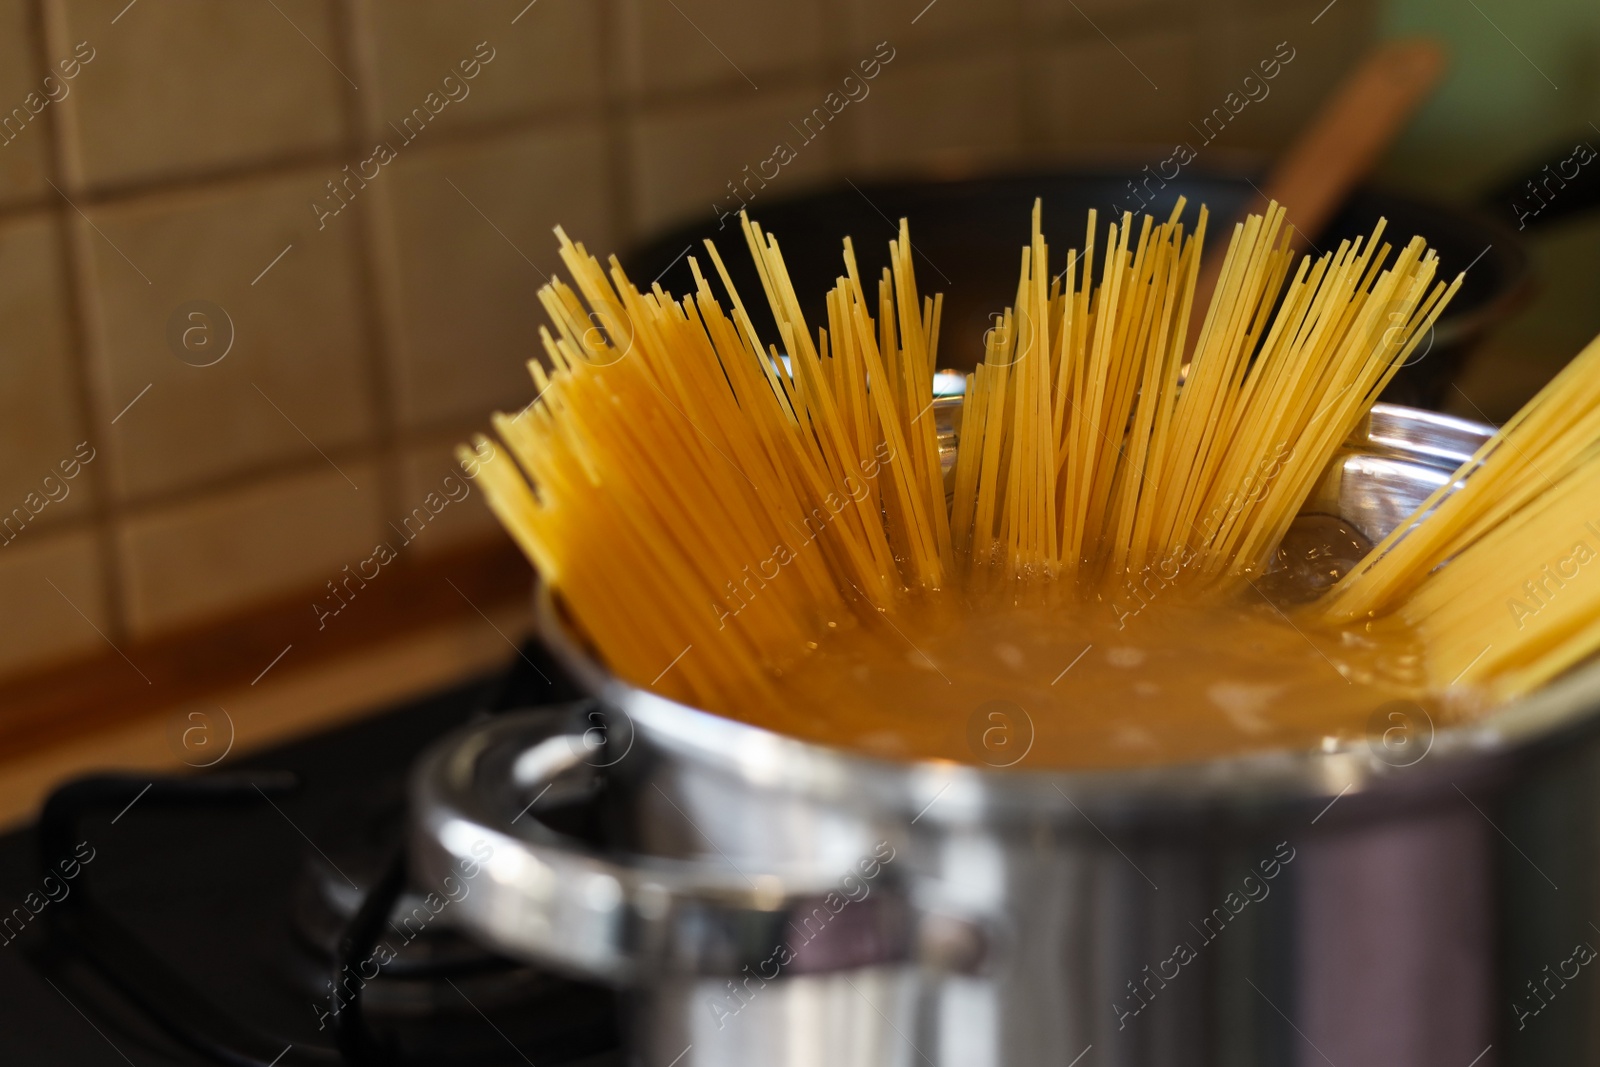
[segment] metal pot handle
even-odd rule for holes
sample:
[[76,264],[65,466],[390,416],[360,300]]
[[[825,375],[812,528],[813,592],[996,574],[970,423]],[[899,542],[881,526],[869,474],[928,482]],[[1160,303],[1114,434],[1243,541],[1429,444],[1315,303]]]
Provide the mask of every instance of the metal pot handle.
[[768,981],[780,973],[814,973],[913,960],[945,969],[971,972],[982,960],[984,939],[975,923],[915,905],[916,888],[885,865],[870,881],[870,891],[853,900],[840,892],[839,874],[741,872],[729,864],[609,853],[575,836],[558,832],[529,812],[590,801],[604,784],[582,716],[592,703],[502,716],[448,737],[422,758],[411,780],[411,863],[414,876],[449,900],[454,922],[476,939],[505,953],[615,986],[631,986],[667,975],[757,975]]

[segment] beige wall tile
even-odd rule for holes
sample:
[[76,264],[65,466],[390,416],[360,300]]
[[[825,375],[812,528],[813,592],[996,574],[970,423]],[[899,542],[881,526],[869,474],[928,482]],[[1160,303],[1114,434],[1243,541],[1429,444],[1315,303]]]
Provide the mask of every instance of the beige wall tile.
[[[714,224],[719,209],[737,211],[740,203],[731,190],[731,183],[740,183],[740,192],[757,212],[761,202],[796,195],[836,173],[832,153],[840,147],[829,140],[843,132],[828,128],[806,143],[798,125],[814,107],[823,106],[830,85],[746,95],[735,94],[720,102],[703,102],[642,114],[632,122],[630,132],[634,164],[631,177],[634,214],[641,236],[653,235],[671,224],[701,219]],[[778,145],[788,145],[795,155],[786,165],[770,164],[766,170],[777,175],[763,185],[758,175],[765,160],[774,159]]]
[[87,431],[83,425],[73,373],[59,227],[52,216],[36,215],[0,224],[0,371],[0,507],[0,544],[20,536],[34,537],[38,530],[89,510],[94,479],[74,460],[78,444],[88,441],[87,457],[103,463],[104,433]]
[[[1243,81],[1248,74],[1257,76],[1257,96],[1265,89],[1267,96],[1245,104],[1214,142],[1219,147],[1272,150],[1283,147],[1311,119],[1322,102],[1369,47],[1373,37],[1373,6],[1361,0],[1345,0],[1327,11],[1314,26],[1298,13],[1253,14],[1201,25],[1202,57],[1195,121],[1223,103],[1230,92],[1245,100]],[[1285,54],[1294,56],[1270,82],[1260,83],[1260,62]]]
[[57,69],[51,68],[51,81],[47,84],[36,60],[37,35],[31,13],[33,6],[28,0],[0,0],[0,204],[40,196],[49,191],[45,178],[50,147],[51,110],[58,105],[49,98],[69,99],[77,79],[63,79]]
[[1196,117],[1194,99],[1196,44],[1191,34],[1168,30],[1119,37],[1115,45],[1098,35],[1046,47],[1039,56],[1039,92],[1035,102],[1042,107],[1041,121],[1047,148],[1068,152],[1108,145],[1164,145],[1193,137],[1187,122]]
[[111,650],[97,629],[108,634],[111,628],[106,616],[103,573],[91,532],[82,530],[19,541],[0,549],[0,603],[6,606],[0,614],[0,675],[11,675],[73,657]]
[[844,4],[844,25],[847,53],[843,58],[850,62],[870,54],[872,45],[885,40],[895,47],[916,49],[925,43],[945,40],[962,42],[963,46],[990,44],[1011,39],[1018,17],[1018,0],[990,0],[986,3],[967,0],[939,0],[931,4],[926,0],[865,0]]
[[51,0],[54,47],[87,40],[97,55],[79,78],[77,90],[60,105],[68,129],[68,164],[75,182],[98,186],[189,173],[333,147],[345,130],[343,104],[350,64],[338,47],[334,27],[334,5],[323,0],[276,0],[272,3],[218,3],[213,0],[163,0],[126,9],[126,0]]
[[1098,36],[1101,31],[1120,29],[1126,24],[1123,20],[1129,17],[1147,18],[1160,9],[1168,9],[1173,21],[1187,21],[1188,15],[1225,7],[1238,0],[1140,0],[1021,0],[1024,20],[1031,26],[1052,28],[1080,34]]
[[[87,257],[100,417],[107,421],[138,398],[108,431],[114,490],[123,500],[181,488],[274,462],[318,459],[316,449],[327,451],[368,439],[373,428],[372,399],[363,354],[367,344],[356,268],[359,199],[338,215],[318,221],[308,203],[335,172],[330,168],[274,179],[227,184],[172,197],[147,198],[88,211],[92,224],[73,217],[77,238]],[[232,320],[233,347],[212,366],[192,365],[215,357],[229,330],[225,320],[212,311],[209,334],[203,321],[188,338],[199,349],[180,359],[168,336],[174,322],[184,330],[180,306],[195,300],[210,300]]]
[[620,0],[620,21],[631,88],[642,94],[724,83],[732,92],[755,91],[767,76],[809,68],[822,59],[824,44],[819,0]]
[[1021,113],[1022,72],[1013,50],[963,59],[948,58],[920,64],[901,53],[869,84],[870,94],[852,105],[839,117],[850,133],[856,162],[869,171],[891,171],[951,160],[993,165],[1015,158],[1022,146]]
[[[447,102],[440,114],[454,128],[499,121],[558,106],[583,107],[601,99],[600,5],[591,0],[541,0],[529,7],[527,0],[479,0],[473,4],[441,3],[436,0],[361,0],[362,23],[371,29],[370,47],[377,80],[369,131],[378,136],[434,93]],[[464,61],[467,73],[477,70],[476,78],[462,79]],[[487,65],[477,62],[478,55],[490,57]]]
[[215,494],[193,503],[139,513],[118,522],[117,539],[129,629],[137,637],[239,610],[252,603],[303,588],[312,591],[338,576],[342,566],[367,558],[383,535],[375,468],[359,463],[345,467],[345,475],[366,488],[358,492],[340,473],[330,470],[263,481],[241,490]]
[[485,502],[477,482],[467,477],[454,456],[455,445],[469,441],[470,431],[436,437],[405,448],[402,456],[400,510],[391,520],[398,539],[408,541],[406,551],[422,558],[467,545],[506,537]]
[[544,319],[535,292],[559,266],[552,226],[560,224],[602,258],[611,251],[616,236],[608,210],[603,141],[598,128],[580,124],[509,135],[467,146],[402,157],[392,190],[398,247],[399,323],[395,371],[400,421],[411,428],[461,417],[483,418],[495,408],[520,407],[534,395],[525,364],[540,350],[536,331]]

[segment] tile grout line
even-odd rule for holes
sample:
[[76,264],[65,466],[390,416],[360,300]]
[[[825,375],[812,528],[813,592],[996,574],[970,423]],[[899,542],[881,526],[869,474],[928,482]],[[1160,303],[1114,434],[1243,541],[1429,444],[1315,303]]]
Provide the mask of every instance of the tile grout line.
[[[341,139],[334,147],[283,152],[267,159],[205,167],[118,183],[66,185],[76,204],[87,209],[143,203],[275,179],[289,179],[340,167],[370,153],[371,146]],[[441,129],[428,145],[414,149],[417,154],[443,154],[455,150],[470,150],[495,141],[602,122],[603,116],[597,102],[533,107],[512,117],[480,121],[455,129]],[[58,196],[47,193],[18,198],[0,206],[0,221],[35,215],[51,209]],[[695,89],[687,103],[701,103],[718,98],[709,91]]]
[[119,506],[119,518],[125,521],[141,518],[158,511],[182,509],[276,482],[299,479],[327,470],[330,460],[340,465],[379,464],[382,458],[369,441],[353,441],[347,444],[331,446],[319,454],[315,451],[233,469],[176,487],[142,491],[128,496]]
[[[214,499],[221,494],[256,484],[312,474],[325,464],[321,456],[287,455],[283,457],[254,462],[178,486],[141,491],[130,495],[121,505],[121,516],[143,515],[158,509],[187,506]],[[402,450],[415,447],[448,448],[483,429],[482,418],[449,416],[429,421],[399,435],[399,444]],[[330,444],[324,450],[326,455],[341,464],[381,463],[383,456],[372,439],[359,439],[340,444]],[[61,528],[77,524],[78,520],[61,520]]]
[[[109,468],[115,456],[105,382],[97,382],[93,352],[100,317],[92,297],[93,281],[89,243],[64,196],[56,196],[47,209],[53,222],[51,238],[61,259],[58,276],[68,320],[63,326],[69,351],[68,361],[80,429],[102,463],[90,465],[90,520],[94,533],[94,552],[100,580],[97,596],[111,639],[124,643],[130,636],[123,577],[116,545],[116,522],[118,515]],[[76,112],[51,109],[44,132],[49,138],[47,177],[77,195],[82,189],[81,175],[72,155],[70,139],[76,132]],[[49,57],[69,35],[60,0],[46,0],[28,7],[36,64],[49,70]]]
[[635,168],[630,133],[631,126],[637,115],[628,91],[620,88],[606,74],[604,57],[613,54],[620,55],[625,46],[618,3],[608,2],[598,5],[597,14],[599,46],[596,51],[594,75],[601,87],[600,106],[600,127],[605,149],[606,200],[612,219],[612,240],[620,244],[631,244],[636,238],[636,217],[631,176]]
[[[359,232],[356,254],[357,283],[366,342],[361,364],[364,396],[374,419],[370,439],[378,470],[377,502],[379,523],[400,512],[402,495],[403,467],[395,368],[401,356],[399,283],[394,265],[399,257],[391,183],[372,182],[367,191],[372,195],[358,204],[354,220]],[[350,0],[340,5],[336,26],[340,56],[371,89],[367,94],[345,91],[348,150],[359,159],[358,146],[368,129],[377,126],[381,104],[376,61],[369,46],[375,37],[369,0]]]
[[[357,140],[343,139],[333,147],[285,151],[265,159],[208,166],[146,178],[90,185],[76,179],[65,185],[77,204],[86,209],[142,202],[259,181],[297,177],[332,166],[335,170],[351,161],[351,156],[371,152]],[[469,150],[496,140],[593,124],[603,126],[607,115],[599,100],[530,107],[511,117],[478,121],[456,129],[441,129],[428,146],[415,149],[418,154],[441,154],[453,149]],[[670,90],[635,99],[631,91],[617,94],[618,102],[640,113],[655,113],[719,102],[725,98],[727,83],[709,83],[684,89]],[[53,196],[31,195],[0,204],[0,221],[31,215],[51,209]],[[768,76],[775,90],[815,89],[817,69],[807,65]]]

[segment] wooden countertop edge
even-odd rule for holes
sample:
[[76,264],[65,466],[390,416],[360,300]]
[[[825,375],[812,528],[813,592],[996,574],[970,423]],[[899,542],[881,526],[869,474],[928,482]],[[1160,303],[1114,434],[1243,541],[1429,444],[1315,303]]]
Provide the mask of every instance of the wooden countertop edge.
[[498,536],[415,561],[360,588],[352,587],[348,604],[333,617],[319,616],[311,605],[330,598],[326,590],[302,590],[232,616],[140,641],[122,641],[93,658],[60,664],[0,682],[0,827],[28,819],[45,793],[64,779],[96,769],[123,768],[182,771],[182,730],[192,709],[214,716],[220,706],[235,720],[234,752],[251,751],[354,718],[509,661],[531,617],[531,570],[509,541]]
[[185,773],[199,757],[186,752],[180,739],[191,709],[206,711],[207,743],[227,744],[226,732],[231,724],[231,745],[215,766],[224,768],[231,759],[380,712],[400,701],[503,666],[515,653],[507,640],[516,641],[529,630],[532,608],[526,597],[485,607],[485,617],[456,618],[329,659],[282,672],[270,686],[251,687],[247,682],[219,688],[105,729],[71,738],[0,762],[0,832],[32,820],[47,793],[70,778],[99,771]]

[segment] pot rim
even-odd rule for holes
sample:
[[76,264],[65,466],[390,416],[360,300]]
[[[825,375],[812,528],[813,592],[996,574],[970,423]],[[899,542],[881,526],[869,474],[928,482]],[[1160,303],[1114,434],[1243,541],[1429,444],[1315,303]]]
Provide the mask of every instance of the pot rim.
[[[553,588],[540,579],[534,588],[536,633],[585,690],[645,733],[653,747],[698,767],[769,789],[946,824],[967,824],[1009,814],[1036,816],[1058,809],[1094,810],[1115,819],[1149,811],[1232,809],[1241,812],[1328,802],[1348,795],[1412,796],[1479,780],[1511,759],[1586,730],[1600,720],[1600,659],[1583,665],[1540,690],[1473,721],[1433,730],[1424,755],[1408,766],[1393,766],[1366,738],[1345,742],[1331,749],[1272,748],[1203,760],[1113,769],[994,767],[935,758],[894,760],[794,737],[666,698],[616,677],[596,659],[565,617]],[[1424,410],[1379,404],[1355,432],[1351,444],[1372,455],[1394,455],[1397,447],[1421,465],[1452,471],[1464,456],[1434,443],[1396,446],[1395,429],[1418,424],[1482,441],[1493,431],[1488,426]]]

